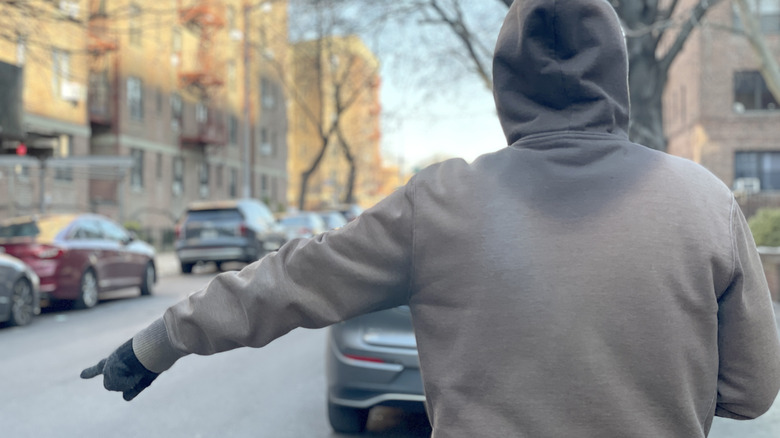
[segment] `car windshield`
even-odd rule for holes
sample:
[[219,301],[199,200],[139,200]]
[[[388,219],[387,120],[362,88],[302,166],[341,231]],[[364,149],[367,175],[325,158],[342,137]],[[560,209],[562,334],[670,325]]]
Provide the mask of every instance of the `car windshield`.
[[34,237],[38,235],[40,231],[36,223],[31,221],[30,222],[14,223],[12,224],[0,225],[0,238],[27,237]]
[[301,215],[303,216],[291,216],[281,219],[280,223],[285,226],[295,227],[304,226],[312,226],[312,221],[310,217]]
[[214,209],[212,210],[196,210],[188,212],[187,222],[238,222],[243,220],[243,217],[238,209]]
[[49,242],[53,241],[57,234],[69,224],[76,216],[66,215],[60,216],[43,217],[37,220],[32,219],[16,220],[8,221],[0,224],[0,239],[10,239],[24,237],[37,237],[38,242],[43,241]]

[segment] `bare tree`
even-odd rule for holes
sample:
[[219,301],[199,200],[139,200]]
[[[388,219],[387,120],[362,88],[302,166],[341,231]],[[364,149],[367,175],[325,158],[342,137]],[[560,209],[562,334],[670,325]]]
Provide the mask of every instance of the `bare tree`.
[[[666,150],[666,140],[662,120],[662,97],[671,65],[681,51],[693,31],[710,9],[722,0],[698,0],[692,9],[685,10],[679,0],[662,1],[654,0],[611,0],[620,18],[626,34],[630,69],[629,74],[630,98],[632,106],[630,133],[633,140],[659,150]],[[408,17],[416,17],[421,25],[437,25],[448,29],[458,42],[471,63],[471,69],[483,83],[488,90],[492,90],[492,81],[488,66],[491,53],[485,48],[492,47],[494,40],[479,40],[489,35],[474,31],[470,15],[476,9],[464,0],[397,0],[391,8],[398,15],[404,14]],[[666,38],[671,38],[671,43],[665,51],[660,50],[661,42]],[[498,0],[498,4],[507,8],[512,4],[512,0]],[[439,50],[438,46],[432,46],[430,50]]]
[[337,142],[350,168],[344,199],[348,202],[353,201],[357,166],[353,148],[360,139],[351,138],[344,129],[345,121],[353,116],[362,98],[374,88],[378,73],[378,63],[371,61],[372,56],[367,52],[360,51],[357,36],[351,35],[342,36],[346,29],[353,30],[343,19],[348,12],[343,11],[338,1],[305,2],[316,13],[308,28],[317,30],[313,35],[309,32],[307,40],[295,44],[291,73],[287,78],[285,85],[290,97],[316,133],[318,140],[317,150],[308,166],[302,171],[298,197],[298,207],[304,210],[311,178],[321,164],[329,147]]

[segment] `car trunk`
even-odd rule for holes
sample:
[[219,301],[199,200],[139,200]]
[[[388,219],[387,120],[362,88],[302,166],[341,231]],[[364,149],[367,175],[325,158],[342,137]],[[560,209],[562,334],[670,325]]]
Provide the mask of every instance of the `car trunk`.
[[205,240],[223,237],[235,237],[242,236],[245,232],[245,224],[243,216],[238,209],[217,209],[213,210],[195,210],[188,213],[186,221],[183,226],[181,238],[186,239],[200,239]]

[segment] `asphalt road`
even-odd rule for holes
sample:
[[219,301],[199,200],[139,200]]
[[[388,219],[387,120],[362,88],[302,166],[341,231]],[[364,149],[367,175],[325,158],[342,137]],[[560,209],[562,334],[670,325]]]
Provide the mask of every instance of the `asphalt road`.
[[[204,284],[212,275],[164,277],[158,284],[157,293],[150,297],[138,297],[137,290],[120,291],[93,309],[82,311],[63,310],[45,312],[29,326],[20,328],[0,328],[0,436],[19,438],[98,438],[113,437],[173,438],[219,437],[328,438],[343,437],[331,431],[326,416],[324,365],[326,332],[322,330],[296,330],[263,349],[241,349],[209,357],[189,356],[181,360],[168,372],[162,374],[150,387],[131,402],[125,402],[119,393],[105,391],[99,379],[83,380],[78,377],[82,369],[95,363],[160,315],[169,306]],[[365,437],[404,438],[430,436],[426,417],[388,409],[373,410]]]
[[[0,328],[0,436],[20,438],[121,437],[167,438],[224,437],[329,438],[344,437],[331,431],[326,418],[324,365],[325,331],[299,329],[261,349],[241,349],[209,357],[189,356],[181,360],[132,402],[125,402],[119,394],[105,391],[99,379],[85,381],[78,378],[81,369],[92,365],[160,315],[169,306],[206,283],[214,275],[208,272],[189,276],[170,275],[161,280],[153,297],[139,297],[137,290],[118,291],[94,309],[84,311],[60,310],[47,311],[26,328]],[[428,437],[430,429],[424,416],[382,408],[372,410],[368,432],[362,437],[405,438]],[[780,436],[780,397],[770,411],[759,419],[745,422],[716,419],[710,438],[775,438]]]

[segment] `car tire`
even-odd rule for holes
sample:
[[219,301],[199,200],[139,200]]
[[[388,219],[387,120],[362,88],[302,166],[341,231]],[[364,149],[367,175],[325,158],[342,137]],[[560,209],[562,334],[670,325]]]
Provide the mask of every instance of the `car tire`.
[[9,324],[15,326],[23,326],[29,324],[33,318],[35,310],[34,295],[32,286],[27,279],[22,278],[16,281],[13,285],[11,300],[11,310]]
[[184,274],[188,274],[192,273],[194,263],[189,263],[181,262],[180,267],[181,265],[181,272]]
[[94,307],[97,305],[99,292],[97,278],[93,269],[87,269],[82,275],[80,286],[80,293],[79,298],[74,302],[74,307],[78,309],[89,309]]
[[140,287],[140,292],[142,296],[148,296],[153,294],[154,289],[154,285],[156,281],[156,273],[154,265],[152,262],[148,262],[144,269],[142,281]]
[[363,432],[366,427],[368,419],[369,409],[355,408],[338,405],[328,401],[328,413],[329,421],[333,430],[338,433],[354,434]]
[[224,270],[224,266],[223,262],[215,262],[215,265],[217,272],[223,272]]

